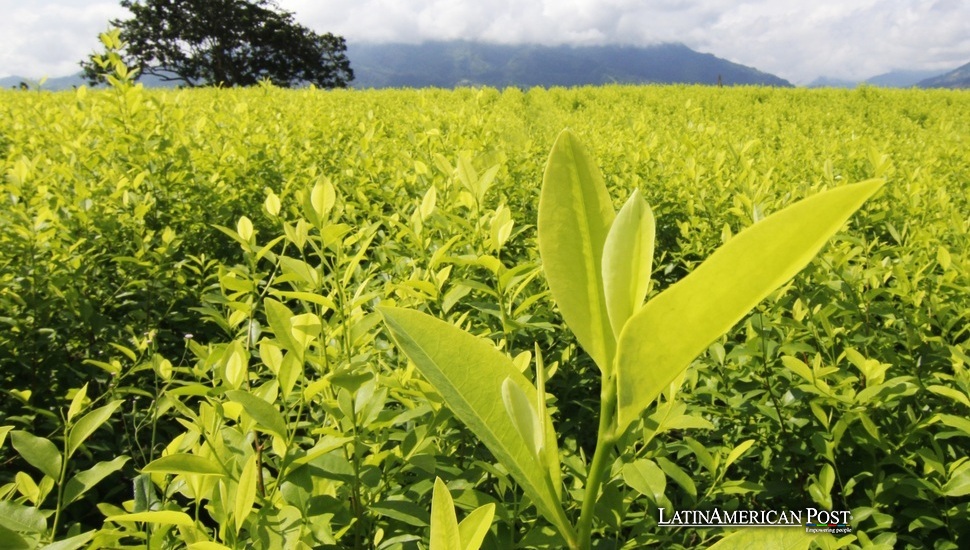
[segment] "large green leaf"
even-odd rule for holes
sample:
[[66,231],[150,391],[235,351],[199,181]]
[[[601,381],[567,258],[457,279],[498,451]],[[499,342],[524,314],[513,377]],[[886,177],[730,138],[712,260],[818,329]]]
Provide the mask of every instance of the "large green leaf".
[[264,305],[267,320],[274,333],[277,340],[283,347],[296,355],[301,364],[304,358],[305,350],[304,346],[294,337],[292,324],[293,312],[283,304],[270,298],[264,299]]
[[866,200],[882,186],[882,180],[873,180],[830,190],[800,201],[746,229],[730,240],[687,276],[650,301],[630,319],[621,334],[617,354],[618,430],[622,432],[692,360],[714,340],[727,331],[763,299],[805,267],[826,242]]
[[558,450],[551,421],[546,417],[545,455],[550,459],[544,464],[539,462],[530,445],[526,443],[503,405],[502,385],[507,378],[517,385],[531,401],[532,410],[538,410],[536,399],[537,390],[516,368],[509,357],[499,351],[489,342],[471,335],[452,325],[420,312],[401,308],[381,307],[380,311],[395,342],[415,364],[422,374],[442,396],[455,415],[468,426],[506,468],[544,516],[558,528],[565,538],[573,539],[569,523],[549,479],[558,480]]
[[637,188],[631,195],[620,211],[610,229],[606,239],[602,266],[604,287],[607,308],[614,335],[618,338],[626,322],[643,304],[649,288],[655,239],[655,221],[651,210]]
[[15,532],[26,533],[42,533],[46,531],[47,527],[47,521],[44,514],[36,508],[20,504],[10,501],[0,500],[0,525]]
[[35,436],[29,432],[17,430],[10,432],[11,444],[27,462],[56,481],[60,478],[62,462],[62,457],[54,443],[45,438]]
[[79,473],[69,480],[65,486],[63,498],[64,505],[69,504],[75,501],[107,476],[119,470],[130,458],[126,456],[120,456],[110,461],[99,462],[89,469]]
[[257,487],[257,470],[258,466],[256,454],[252,454],[247,460],[241,472],[234,501],[234,521],[237,535],[240,532],[245,521],[252,511],[256,499]]
[[241,404],[247,413],[256,421],[257,425],[264,430],[285,440],[287,436],[286,422],[283,416],[273,405],[262,399],[242,390],[231,390],[226,392],[226,396],[231,400]]
[[149,473],[212,475],[220,476],[225,475],[223,467],[216,461],[202,456],[183,453],[174,453],[154,460],[142,468],[142,472]]
[[0,522],[0,550],[33,550],[36,546],[36,544],[28,541],[18,533],[6,527]]
[[169,511],[153,511],[114,515],[105,518],[105,522],[113,522],[117,523],[130,522],[139,522],[168,525],[175,525],[183,527],[191,527],[195,525],[191,517],[186,513],[179,511]]
[[615,215],[611,199],[598,168],[575,136],[565,129],[554,144],[545,170],[538,211],[538,244],[544,272],[551,292],[564,320],[583,347],[605,374],[609,374],[616,347],[616,340],[610,322],[604,292],[602,263],[604,246]]
[[57,541],[43,547],[41,550],[76,550],[80,548],[85,547],[96,534],[95,529],[69,538]]
[[81,418],[71,427],[68,439],[68,458],[70,458],[89,436],[108,420],[113,413],[123,402],[122,400],[117,400],[90,412]]
[[483,542],[489,531],[494,515],[496,506],[495,503],[489,503],[477,508],[466,516],[459,524],[459,529],[462,547],[463,550],[479,550]]

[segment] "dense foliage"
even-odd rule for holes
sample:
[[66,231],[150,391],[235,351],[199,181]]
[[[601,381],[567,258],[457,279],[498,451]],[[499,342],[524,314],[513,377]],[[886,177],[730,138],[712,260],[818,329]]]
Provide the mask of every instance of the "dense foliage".
[[495,513],[482,547],[560,547],[562,542],[510,477],[391,343],[375,308],[386,305],[419,309],[492,340],[530,378],[536,345],[543,355],[562,464],[562,486],[579,516],[588,462],[594,454],[599,371],[562,323],[541,273],[535,232],[539,182],[551,143],[564,126],[582,137],[599,163],[617,208],[637,188],[652,207],[658,225],[650,297],[666,289],[741,229],[819,190],[879,176],[887,183],[801,273],[692,363],[678,392],[650,408],[633,426],[636,441],[612,463],[592,525],[598,548],[705,545],[724,535],[722,530],[658,527],[658,509],[801,509],[807,506],[852,510],[852,535],[815,539],[824,547],[962,547],[970,537],[970,422],[968,234],[970,96],[959,92],[672,87],[361,92],[275,89],[148,91],[120,75],[109,90],[54,93],[0,92],[0,326],[0,465],[0,538],[29,547],[60,539],[65,547],[423,547],[429,539],[434,479],[444,480],[460,517],[491,503]]
[[[125,45],[124,58],[127,66],[138,69],[139,75],[151,74],[165,81],[177,81],[183,85],[248,86],[265,79],[278,86],[314,85],[325,88],[346,87],[354,77],[346,51],[345,39],[331,33],[319,34],[295,21],[292,14],[281,9],[272,0],[122,0],[120,4],[131,12],[131,18],[110,21]],[[81,63],[85,75],[92,84],[103,82],[111,70],[98,63],[98,54]]]

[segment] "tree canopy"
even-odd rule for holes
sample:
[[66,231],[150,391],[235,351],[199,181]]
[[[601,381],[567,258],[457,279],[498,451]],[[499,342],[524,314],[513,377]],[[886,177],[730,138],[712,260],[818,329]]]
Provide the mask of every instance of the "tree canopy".
[[[288,87],[311,83],[324,88],[345,87],[353,78],[344,39],[331,33],[319,34],[295,22],[293,14],[282,9],[272,0],[122,0],[120,4],[131,12],[131,19],[111,20],[111,25],[121,30],[120,37],[125,44],[124,61],[130,67],[137,68],[140,75],[150,74],[168,81],[179,81],[189,86],[204,85],[247,86],[267,79],[276,85]],[[103,80],[103,69],[92,58],[81,63],[86,77],[94,83]]]

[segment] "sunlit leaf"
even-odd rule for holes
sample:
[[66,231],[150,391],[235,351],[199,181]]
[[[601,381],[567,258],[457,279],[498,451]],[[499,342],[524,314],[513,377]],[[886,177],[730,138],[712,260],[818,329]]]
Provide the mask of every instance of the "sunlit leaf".
[[609,231],[605,243],[602,270],[607,309],[614,335],[618,338],[626,322],[643,304],[649,288],[654,250],[655,224],[652,212],[637,188],[631,195],[616,217]]
[[174,511],[149,511],[118,515],[109,516],[105,518],[104,522],[113,522],[117,523],[128,522],[139,522],[187,527],[191,527],[195,524],[190,516],[184,512]]
[[88,383],[85,383],[75,394],[72,400],[67,413],[67,418],[68,422],[73,421],[74,417],[82,410],[86,403]]
[[0,525],[15,532],[32,533],[42,533],[46,531],[47,527],[47,521],[44,514],[36,508],[27,506],[6,500],[0,500]]
[[544,273],[553,297],[567,325],[604,374],[608,376],[611,371],[616,342],[609,318],[604,291],[602,262],[606,238],[615,215],[611,200],[599,170],[579,141],[570,131],[566,130],[560,134],[551,151],[545,171],[539,202],[538,221],[538,245]]
[[117,400],[90,412],[77,421],[70,430],[68,440],[68,458],[70,458],[74,453],[88,438],[91,434],[105,423],[124,401]]
[[461,550],[461,540],[457,518],[455,512],[453,500],[447,487],[440,478],[435,478],[432,501],[430,545],[431,550]]
[[522,389],[509,378],[506,378],[502,385],[502,398],[506,411],[526,445],[530,447],[536,459],[540,461],[541,451],[543,445],[542,432],[538,415]]
[[241,472],[234,501],[234,521],[237,533],[240,531],[245,521],[252,511],[256,496],[257,482],[257,457],[253,453],[247,460]]
[[59,540],[45,546],[40,550],[76,550],[86,546],[94,537],[97,532],[98,531],[93,530],[71,537]]
[[621,335],[617,354],[618,428],[622,432],[653,401],[672,379],[689,366],[690,362],[769,294],[801,270],[861,204],[882,186],[882,180],[871,181],[836,188],[800,201],[742,231],[715,252],[689,275],[652,299],[629,320]]
[[[381,307],[380,311],[394,340],[440,394],[456,416],[467,425],[505,467],[533,501],[538,510],[567,537],[571,537],[571,529],[555,493],[545,481],[548,477],[547,465],[540,463],[523,439],[503,406],[502,383],[509,378],[531,399],[535,399],[536,389],[516,368],[509,357],[500,352],[489,342],[473,336],[454,326],[417,311],[399,308]],[[558,449],[552,448],[546,451],[558,460]],[[554,433],[548,418],[547,432]]]
[[120,470],[125,463],[130,459],[126,456],[119,456],[110,461],[105,461],[99,462],[87,470],[80,472],[67,482],[64,489],[63,502],[69,504],[77,500],[85,493],[108,476]]
[[35,436],[29,432],[17,430],[10,432],[11,443],[24,460],[54,480],[60,479],[62,461],[62,457],[56,446],[48,439]]
[[142,472],[149,473],[182,474],[211,475],[221,476],[225,474],[221,465],[213,460],[202,456],[183,453],[176,453],[164,456],[154,460],[142,468]]
[[282,415],[273,405],[262,399],[242,390],[231,390],[226,392],[226,396],[233,401],[240,403],[248,414],[254,419],[259,427],[266,431],[283,439],[287,438],[287,429],[286,422]]
[[666,477],[663,471],[652,461],[648,459],[641,459],[624,465],[622,471],[623,480],[631,487],[642,494],[651,498],[656,503],[660,503],[664,496],[666,488]]

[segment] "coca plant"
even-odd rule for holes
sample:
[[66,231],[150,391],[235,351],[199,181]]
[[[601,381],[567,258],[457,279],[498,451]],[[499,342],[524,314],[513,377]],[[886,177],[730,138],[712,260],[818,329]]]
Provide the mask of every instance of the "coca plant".
[[595,506],[614,457],[632,438],[622,437],[657,397],[714,341],[744,317],[752,308],[805,267],[856,210],[884,184],[880,179],[845,185],[808,197],[762,220],[731,238],[692,272],[647,302],[654,249],[655,226],[652,211],[636,189],[617,214],[600,172],[575,135],[565,129],[554,144],[544,174],[538,213],[538,245],[547,284],[565,322],[602,373],[596,450],[588,467],[580,515],[572,518],[565,510],[556,433],[546,407],[543,365],[537,352],[535,385],[490,342],[419,311],[383,306],[380,311],[394,341],[440,394],[456,416],[470,428],[514,478],[542,516],[555,526],[568,548],[587,549],[591,544]]

